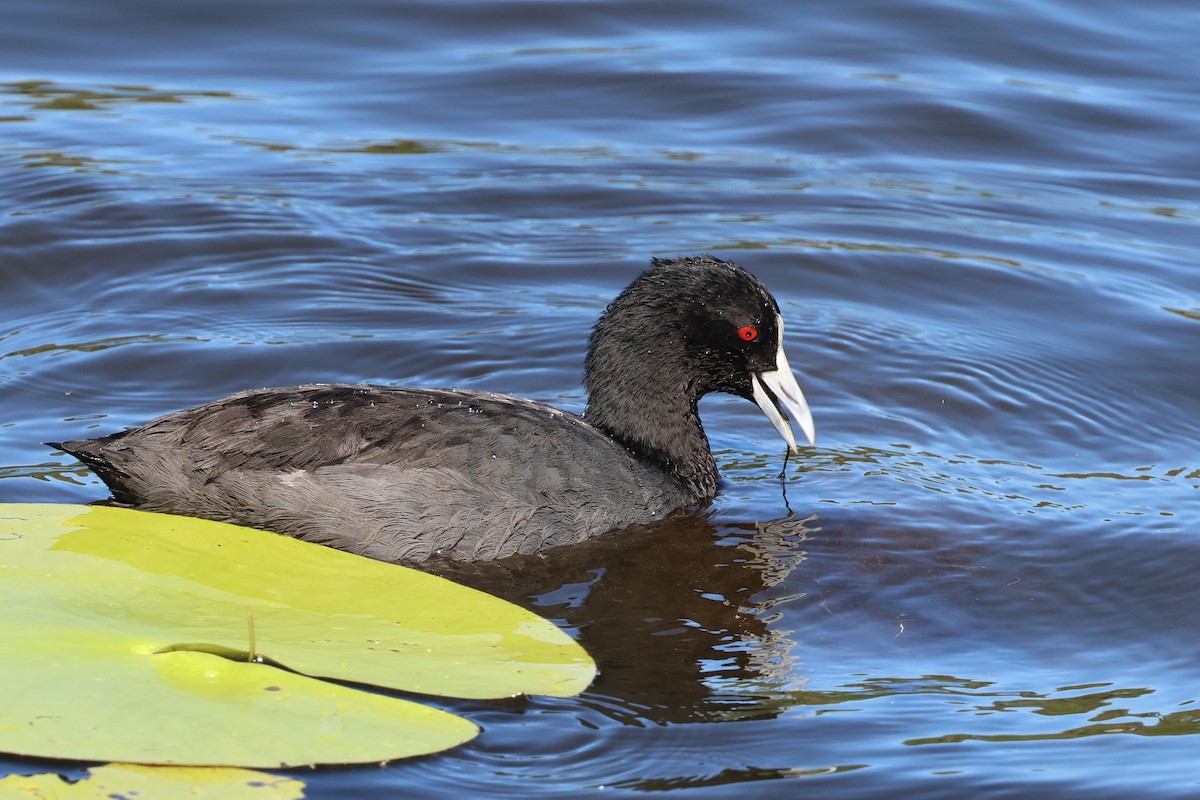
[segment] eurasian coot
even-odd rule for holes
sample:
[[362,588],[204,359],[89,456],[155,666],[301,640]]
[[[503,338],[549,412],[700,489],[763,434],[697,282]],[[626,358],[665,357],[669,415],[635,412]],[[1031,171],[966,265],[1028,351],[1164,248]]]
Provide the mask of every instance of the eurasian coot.
[[783,325],[777,302],[758,280],[734,263],[704,255],[654,261],[605,310],[591,335],[584,369],[589,402],[582,417],[530,400],[484,392],[335,384],[252,390],[159,418],[143,426],[101,438],[54,444],[87,464],[111,489],[115,502],[147,510],[195,516],[263,528],[388,561],[419,561],[435,557],[463,560],[490,559],[578,542],[612,530],[660,519],[674,510],[711,499],[716,492],[718,472],[698,414],[698,399],[712,391],[728,392],[755,401],[793,451],[796,445],[786,414],[813,442],[813,420],[782,349]]

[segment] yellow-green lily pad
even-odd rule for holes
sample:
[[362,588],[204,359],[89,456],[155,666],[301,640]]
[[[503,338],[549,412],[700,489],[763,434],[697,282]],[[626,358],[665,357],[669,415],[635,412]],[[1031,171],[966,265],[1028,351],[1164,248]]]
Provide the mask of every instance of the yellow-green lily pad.
[[262,766],[378,761],[441,750],[471,738],[478,731],[471,722],[427,706],[319,680],[329,678],[407,691],[471,698],[535,694],[569,695],[584,689],[594,675],[594,663],[565,633],[528,611],[438,577],[265,532],[214,522],[107,507],[0,504],[0,697],[0,751],[85,760]]
[[130,764],[108,764],[89,769],[89,777],[71,783],[53,772],[27,776],[13,775],[0,779],[0,800],[111,800],[118,798],[125,800],[166,800],[299,800],[304,797],[304,783],[294,779],[246,769],[215,767],[159,767]]

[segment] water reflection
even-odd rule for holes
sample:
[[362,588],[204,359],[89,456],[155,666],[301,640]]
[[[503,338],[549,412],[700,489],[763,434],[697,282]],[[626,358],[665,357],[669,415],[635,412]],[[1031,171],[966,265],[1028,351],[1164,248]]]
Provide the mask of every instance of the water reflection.
[[48,80],[29,80],[14,82],[0,82],[0,95],[13,95],[31,108],[51,110],[99,110],[126,103],[183,103],[197,99],[238,99],[231,91],[187,90],[164,91],[141,85],[115,85],[81,88],[64,85]]
[[582,703],[617,721],[631,725],[720,721],[772,717],[785,708],[783,686],[794,684],[793,641],[770,627],[775,606],[791,597],[761,595],[787,578],[807,559],[802,543],[819,530],[817,516],[791,516],[763,523],[722,524],[719,530],[706,514],[686,514],[653,526],[621,532],[589,543],[495,564],[442,566],[446,575],[531,609],[575,631],[599,666],[599,676]]
[[644,791],[657,791],[678,790],[731,785],[794,778],[804,778],[836,774],[868,768],[868,764],[846,764],[819,768],[802,769],[798,768],[775,768],[753,767],[724,769],[715,774],[702,776],[692,775],[620,781],[612,784],[616,787]]
[[[812,483],[824,473],[837,473],[840,479],[830,482],[840,496],[821,499],[823,503],[839,505],[902,505],[910,496],[903,487],[945,495],[960,503],[973,504],[982,518],[994,520],[998,510],[1024,516],[1053,511],[1091,516],[1142,515],[1148,508],[1165,516],[1173,515],[1167,509],[1196,488],[1200,470],[1189,464],[1127,465],[1096,459],[1093,468],[1068,471],[1049,465],[959,453],[947,455],[898,443],[887,446],[847,446],[812,450],[801,456],[789,481]],[[1123,504],[1118,500],[1120,490],[1130,490],[1130,500]],[[1080,467],[1092,466],[1086,461],[1076,461]]]
[[[1059,730],[1013,733],[956,733],[905,740],[907,745],[923,745],[967,742],[1019,742],[1065,740],[1101,735],[1128,734],[1143,736],[1172,736],[1200,734],[1200,709],[1192,708],[1166,713],[1155,711],[1134,711],[1127,707],[1113,706],[1153,694],[1155,690],[1147,688],[1109,688],[1096,692],[1074,693],[1094,686],[1073,686],[1058,689],[1064,696],[1021,691],[1018,697],[1011,699],[998,699],[988,704],[975,706],[977,715],[1026,711],[1043,716],[1067,718],[1086,715],[1089,723]],[[1010,720],[1002,726],[1011,730],[1013,724]],[[985,693],[971,696],[989,696]]]

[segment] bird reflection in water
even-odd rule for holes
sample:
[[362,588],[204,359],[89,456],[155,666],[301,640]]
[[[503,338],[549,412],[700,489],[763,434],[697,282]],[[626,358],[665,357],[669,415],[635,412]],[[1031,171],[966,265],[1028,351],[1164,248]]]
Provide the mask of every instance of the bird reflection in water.
[[796,642],[771,627],[774,606],[790,598],[761,595],[790,576],[807,558],[802,543],[819,531],[817,514],[804,517],[795,514],[762,523],[714,522],[711,511],[680,513],[660,522],[566,548],[494,562],[441,564],[434,571],[532,610],[572,630],[597,662],[600,674],[581,702],[618,721],[633,725],[715,721],[771,717],[787,707],[786,688],[795,684],[792,651]]

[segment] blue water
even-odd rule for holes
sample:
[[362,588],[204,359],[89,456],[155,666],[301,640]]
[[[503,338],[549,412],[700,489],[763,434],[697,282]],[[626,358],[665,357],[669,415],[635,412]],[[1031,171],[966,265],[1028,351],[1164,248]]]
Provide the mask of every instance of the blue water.
[[[599,681],[578,699],[449,704],[485,727],[477,741],[442,755],[378,767],[301,771],[311,798],[469,795],[500,797],[640,796],[656,790],[697,797],[1196,797],[1200,787],[1200,511],[1200,89],[1200,7],[1192,2],[666,2],[269,2],[204,4],[6,0],[0,17],[0,502],[101,500],[107,493],[86,470],[39,442],[106,433],[243,388],[331,380],[464,387],[519,393],[580,411],[583,345],[596,314],[653,256],[709,251],[747,266],[776,293],[787,324],[786,346],[818,421],[818,447],[783,467],[778,438],[751,403],[709,398],[701,411],[726,481],[716,503],[680,524],[552,557],[540,566],[468,579],[536,609],[578,635],[602,666]],[[7,771],[79,770],[79,766],[2,760]]]

